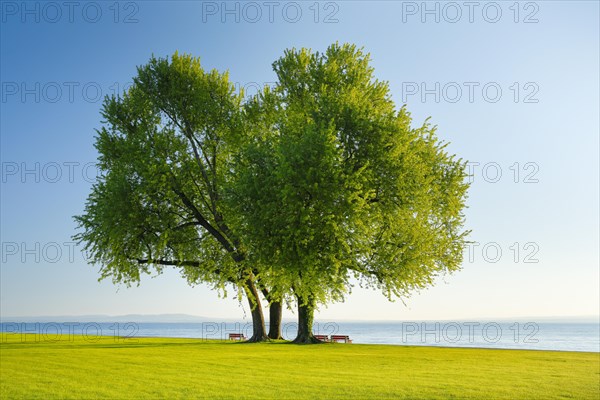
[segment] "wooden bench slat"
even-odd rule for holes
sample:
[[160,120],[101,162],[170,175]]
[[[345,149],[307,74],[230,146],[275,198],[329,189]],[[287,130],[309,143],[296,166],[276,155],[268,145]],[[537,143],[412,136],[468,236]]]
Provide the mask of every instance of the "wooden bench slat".
[[229,340],[237,339],[241,340],[246,338],[243,333],[229,333]]
[[352,341],[348,335],[331,335],[331,341],[340,341],[342,340],[347,343],[352,343]]

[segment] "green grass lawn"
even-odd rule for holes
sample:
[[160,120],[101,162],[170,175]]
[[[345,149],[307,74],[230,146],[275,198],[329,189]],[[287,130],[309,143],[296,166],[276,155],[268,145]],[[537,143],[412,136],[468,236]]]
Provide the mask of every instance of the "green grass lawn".
[[334,399],[404,398],[417,399],[446,398],[514,399],[537,398],[599,399],[600,393],[600,353],[590,353],[444,348],[377,345],[335,344],[301,346],[284,343],[249,344],[191,339],[149,338],[126,340],[110,337],[96,337],[94,341],[64,336],[58,342],[36,341],[34,335],[4,334],[0,347],[0,399],[103,398],[153,398]]

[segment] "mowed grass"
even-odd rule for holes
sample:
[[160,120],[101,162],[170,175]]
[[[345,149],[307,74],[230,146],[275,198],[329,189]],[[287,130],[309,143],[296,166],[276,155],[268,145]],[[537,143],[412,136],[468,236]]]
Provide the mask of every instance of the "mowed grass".
[[113,337],[60,337],[60,341],[35,341],[35,335],[3,334],[0,346],[0,399],[102,398],[127,399],[151,398],[280,399],[439,399],[546,399],[557,398],[580,399],[598,399],[600,395],[600,353],[589,353],[447,348],[376,345],[334,344],[301,346],[284,343],[247,344],[219,341],[204,341],[196,339],[148,338],[125,340]]

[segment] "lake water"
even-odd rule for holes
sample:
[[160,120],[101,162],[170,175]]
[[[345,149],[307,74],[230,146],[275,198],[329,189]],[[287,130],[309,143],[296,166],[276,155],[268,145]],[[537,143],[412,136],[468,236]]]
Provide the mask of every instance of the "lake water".
[[[598,323],[544,323],[526,322],[450,321],[378,322],[326,322],[320,321],[315,323],[313,331],[317,334],[341,334],[350,336],[354,343],[462,347],[502,348],[600,352],[600,331]],[[5,322],[0,324],[0,332],[36,333],[36,340],[56,340],[57,333],[93,336],[100,335],[119,337],[164,337],[222,339],[227,338],[229,333],[243,332],[247,337],[251,336],[253,326],[248,322],[160,323],[120,322],[110,323],[104,322]],[[297,326],[294,322],[283,322],[282,327],[283,336],[287,339],[294,339]]]

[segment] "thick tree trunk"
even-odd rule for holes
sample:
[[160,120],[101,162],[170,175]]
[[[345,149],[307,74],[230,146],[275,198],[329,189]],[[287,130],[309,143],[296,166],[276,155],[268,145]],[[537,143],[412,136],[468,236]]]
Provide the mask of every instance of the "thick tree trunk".
[[269,330],[268,337],[275,340],[282,339],[281,331],[282,309],[282,303],[281,299],[277,300],[271,300],[269,308]]
[[310,344],[323,343],[323,342],[315,338],[312,332],[314,317],[314,312],[315,304],[314,300],[309,298],[306,302],[299,298],[298,297],[298,331],[297,336],[292,343],[299,344]]
[[268,338],[274,340],[283,339],[281,332],[282,308],[282,296],[277,297],[271,293],[276,291],[269,291],[263,284],[262,286],[259,281],[259,286],[265,298],[269,303],[269,331]]
[[268,341],[266,333],[264,317],[257,289],[252,279],[247,279],[245,289],[251,311],[253,326],[253,336],[246,341],[249,343]]

